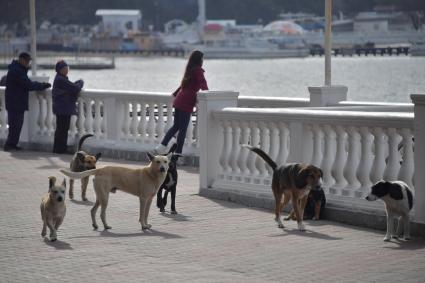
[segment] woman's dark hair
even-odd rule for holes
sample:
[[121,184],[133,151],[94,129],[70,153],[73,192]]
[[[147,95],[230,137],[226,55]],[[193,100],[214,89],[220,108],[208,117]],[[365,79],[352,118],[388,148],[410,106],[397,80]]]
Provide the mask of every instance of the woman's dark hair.
[[197,50],[193,50],[195,51],[192,51],[189,57],[188,61],[183,78],[181,82],[181,88],[184,88],[188,83],[192,75],[192,71],[194,67],[201,67],[202,65],[203,59],[203,55],[204,55],[201,51]]

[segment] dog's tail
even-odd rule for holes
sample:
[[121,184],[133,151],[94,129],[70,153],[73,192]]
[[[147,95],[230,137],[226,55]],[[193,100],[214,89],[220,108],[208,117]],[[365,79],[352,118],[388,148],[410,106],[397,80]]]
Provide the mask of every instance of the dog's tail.
[[85,134],[87,135],[83,135],[80,139],[78,144],[77,151],[80,151],[83,144],[86,139],[93,136],[92,134]]
[[242,144],[243,147],[247,148],[252,151],[259,155],[273,170],[273,171],[277,168],[277,164],[262,150],[258,148],[246,144]]
[[91,175],[93,175],[100,169],[93,169],[80,172],[74,172],[70,171],[67,169],[60,169],[59,171],[65,175],[72,179],[81,179],[87,177]]

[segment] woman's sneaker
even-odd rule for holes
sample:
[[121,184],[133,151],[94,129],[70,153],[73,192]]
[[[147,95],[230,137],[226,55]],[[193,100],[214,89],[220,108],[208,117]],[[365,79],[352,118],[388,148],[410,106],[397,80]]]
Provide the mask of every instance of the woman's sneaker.
[[153,154],[156,155],[163,155],[167,154],[168,150],[167,152],[167,147],[161,144],[160,144],[158,145],[157,145],[153,151]]

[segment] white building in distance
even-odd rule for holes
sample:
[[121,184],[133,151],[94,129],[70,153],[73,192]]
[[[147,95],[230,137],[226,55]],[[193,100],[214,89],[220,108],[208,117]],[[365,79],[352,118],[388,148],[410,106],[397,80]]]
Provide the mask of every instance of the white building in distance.
[[137,32],[141,30],[142,22],[142,15],[140,10],[127,10],[105,9],[101,9],[96,11],[95,15],[102,17],[102,30],[110,36],[126,35],[130,32]]

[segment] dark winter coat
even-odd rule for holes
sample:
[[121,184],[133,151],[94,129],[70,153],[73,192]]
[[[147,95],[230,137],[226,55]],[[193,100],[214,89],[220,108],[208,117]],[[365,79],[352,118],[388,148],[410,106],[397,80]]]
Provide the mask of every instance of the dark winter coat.
[[29,91],[42,90],[46,89],[49,85],[48,84],[32,81],[28,77],[27,73],[28,69],[20,64],[17,60],[13,60],[11,64],[8,67],[8,71],[6,79],[5,99],[6,103],[6,108],[8,111],[21,112],[27,111],[28,107]]
[[62,75],[58,73],[55,77],[52,90],[53,108],[53,113],[56,115],[77,115],[76,103],[78,98],[78,95],[82,88],[84,83],[82,80],[79,80],[74,83],[69,81],[68,77]]

